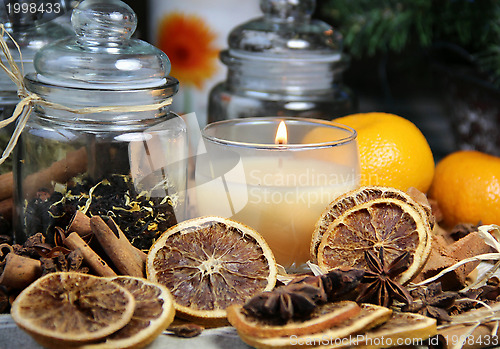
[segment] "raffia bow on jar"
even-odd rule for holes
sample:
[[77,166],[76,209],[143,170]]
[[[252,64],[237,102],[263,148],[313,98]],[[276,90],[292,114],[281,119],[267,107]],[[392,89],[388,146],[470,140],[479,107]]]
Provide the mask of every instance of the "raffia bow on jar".
[[89,114],[107,112],[141,112],[158,110],[172,104],[172,98],[168,98],[158,103],[154,103],[142,105],[130,105],[124,106],[118,105],[114,105],[95,107],[73,108],[57,103],[48,101],[36,94],[27,90],[24,81],[24,71],[21,58],[21,68],[17,65],[10,51],[8,44],[5,39],[6,35],[10,39],[22,58],[21,49],[10,33],[6,29],[3,23],[0,23],[0,46],[4,56],[0,55],[0,66],[12,81],[16,84],[18,93],[20,100],[10,117],[0,121],[0,129],[6,127],[12,123],[18,121],[8,143],[4,150],[0,159],[0,165],[9,157],[15,147],[32,111],[34,106],[38,105],[82,115],[83,114]]
[[0,65],[18,87],[20,101],[12,116],[2,126],[15,122],[16,126],[0,161],[4,161],[15,147],[13,186],[13,228],[16,242],[21,243],[39,231],[52,243],[56,227],[66,228],[76,209],[90,216],[112,216],[127,237],[138,248],[147,249],[159,231],[164,231],[183,217],[187,177],[187,130],[184,120],[170,110],[172,99],[179,89],[179,81],[170,75],[171,64],[166,54],[147,42],[131,38],[137,26],[137,18],[131,7],[119,0],[85,0],[72,10],[71,21],[75,34],[45,45],[35,53],[33,64],[36,72],[23,75],[13,60],[17,53],[11,43],[12,38],[3,27],[0,31],[6,35],[1,43],[4,59]]

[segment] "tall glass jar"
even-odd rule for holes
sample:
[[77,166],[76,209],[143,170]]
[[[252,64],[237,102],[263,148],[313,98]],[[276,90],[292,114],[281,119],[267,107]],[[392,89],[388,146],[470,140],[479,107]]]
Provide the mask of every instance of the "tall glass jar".
[[[111,216],[136,247],[146,249],[159,234],[184,217],[184,197],[186,189],[186,166],[187,150],[186,127],[181,118],[169,111],[168,102],[178,90],[178,80],[168,76],[170,65],[167,55],[151,45],[131,38],[136,26],[136,18],[131,8],[119,0],[84,0],[72,13],[72,23],[77,35],[46,46],[35,55],[36,74],[28,74],[25,78],[26,89],[40,97],[45,103],[37,103],[18,142],[14,158],[15,202],[14,222],[15,238],[18,243],[36,233],[42,233],[49,242],[54,239],[59,227],[66,230],[77,210],[89,216],[100,215]],[[83,110],[89,107],[102,110]]]
[[209,97],[208,122],[252,116],[266,116],[273,115],[310,117],[328,119],[355,111],[355,100],[351,91],[341,83],[341,75],[348,65],[348,59],[342,52],[342,35],[323,21],[310,19],[316,4],[316,0],[261,0],[261,6],[264,16],[238,26],[230,34],[228,40],[229,48],[221,53],[220,58],[228,68],[227,80],[213,87]]
[[[9,7],[5,6],[0,6],[0,19],[6,30],[16,41],[19,46],[21,52],[21,56],[15,46],[5,34],[3,39],[8,43],[10,51],[17,65],[23,67],[25,73],[34,72],[33,59],[36,52],[45,45],[68,36],[72,34],[70,30],[54,20],[49,20],[45,18],[37,18],[43,16],[43,12],[33,13],[29,11],[14,11],[13,7],[16,2],[21,6],[29,2],[25,0],[20,1],[11,2]],[[17,93],[17,87],[6,74],[0,72],[0,120],[10,117],[19,100]],[[5,149],[12,128],[0,129],[0,149]],[[0,165],[0,174],[6,173],[12,171],[12,165],[9,158],[7,161]],[[66,11],[66,7],[60,4],[58,14],[62,14]],[[43,5],[46,1],[38,1],[39,5]]]

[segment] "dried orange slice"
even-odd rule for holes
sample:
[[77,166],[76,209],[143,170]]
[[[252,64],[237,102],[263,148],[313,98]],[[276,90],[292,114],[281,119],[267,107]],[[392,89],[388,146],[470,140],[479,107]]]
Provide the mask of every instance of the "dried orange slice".
[[123,287],[131,293],[135,300],[135,309],[131,320],[123,327],[105,338],[103,342],[83,346],[79,349],[113,349],[136,348],[143,348],[154,340],[173,322],[175,314],[175,309],[173,303],[173,299],[168,289],[164,286],[147,280],[142,278],[127,276],[121,276],[108,279]]
[[242,340],[251,346],[258,348],[288,348],[292,349],[297,347],[304,348],[317,347],[324,344],[330,348],[330,341],[343,338],[366,331],[382,324],[389,320],[393,312],[388,308],[370,304],[362,304],[360,312],[356,315],[323,331],[311,334],[286,336],[279,336],[267,338],[260,338],[255,336],[251,336],[238,332]]
[[40,343],[49,348],[61,348],[88,343],[105,337],[115,332],[126,325],[132,317],[136,303],[131,293],[121,286],[103,278],[74,272],[51,273],[38,279],[20,293],[12,305],[11,314],[18,326],[26,331]]
[[391,347],[408,347],[421,346],[423,341],[437,334],[436,320],[419,314],[411,313],[398,313],[394,313],[390,319],[379,327],[369,330],[361,335],[355,336],[349,341],[339,341],[335,344],[327,347],[330,349],[353,348],[368,348],[373,349]]
[[[322,238],[331,223],[342,214],[358,205],[377,199],[384,198],[388,198],[397,199],[412,206],[421,215],[423,220],[433,224],[434,219],[429,205],[421,204],[414,200],[412,196],[417,196],[419,192],[412,188],[409,194],[395,188],[379,186],[365,186],[346,193],[340,196],[330,203],[324,211],[316,223],[311,242],[310,252],[312,261],[317,263],[317,255],[319,246]],[[422,197],[418,196],[420,202]]]
[[226,308],[233,304],[242,304],[258,293],[270,290],[275,286],[277,275],[277,266],[270,248],[262,237],[253,229],[233,220],[217,217],[201,217],[179,223],[168,229],[153,245],[148,254],[146,269],[148,279],[165,285],[172,293],[176,310],[179,317],[207,325],[216,325],[226,318]]
[[280,336],[304,335],[322,331],[340,323],[358,314],[361,309],[357,303],[349,301],[344,301],[340,302],[328,303],[318,305],[310,315],[304,319],[292,319],[283,325],[272,319],[263,319],[253,316],[244,310],[242,306],[236,305],[231,306],[227,309],[228,319],[232,326],[236,328],[238,332],[245,335],[263,338]]
[[410,267],[399,275],[398,280],[402,284],[411,281],[423,267],[430,253],[430,229],[429,225],[414,207],[397,199],[382,198],[369,201],[349,209],[331,223],[327,231],[323,236],[318,249],[318,266],[326,271],[338,267],[367,268],[367,263],[365,259],[365,251],[372,250],[378,253],[380,248],[384,248],[386,263],[390,263],[397,257],[407,251],[410,255]]

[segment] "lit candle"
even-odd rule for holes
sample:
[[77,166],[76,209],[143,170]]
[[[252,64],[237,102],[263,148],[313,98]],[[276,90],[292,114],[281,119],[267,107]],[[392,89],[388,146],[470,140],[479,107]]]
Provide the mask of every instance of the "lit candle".
[[[287,139],[288,137],[287,132],[286,125],[284,121],[280,121],[276,134],[275,139],[275,144],[280,145],[287,144]],[[279,159],[279,168],[282,168],[283,164],[282,163],[283,161],[281,157]]]
[[[196,172],[198,214],[226,216],[244,223],[256,229],[267,241],[274,253],[277,262],[291,271],[298,271],[309,258],[309,247],[315,223],[325,208],[335,197],[358,186],[359,172],[355,133],[351,130],[320,121],[304,119],[286,119],[276,128],[279,119],[271,118],[235,120],[233,126],[229,121],[209,125],[204,131],[205,144],[211,155],[211,167],[220,170],[215,178],[201,166]],[[336,139],[332,139],[331,144],[305,144],[301,143],[307,133],[319,127],[334,128]],[[270,126],[277,132],[266,141],[261,137],[268,137]],[[226,141],[222,140],[222,135],[226,135]],[[255,142],[250,143],[252,136]]]
[[284,121],[281,121],[279,124],[277,131],[276,130],[275,144],[281,145],[282,144],[287,144],[287,138],[288,138],[286,125]]

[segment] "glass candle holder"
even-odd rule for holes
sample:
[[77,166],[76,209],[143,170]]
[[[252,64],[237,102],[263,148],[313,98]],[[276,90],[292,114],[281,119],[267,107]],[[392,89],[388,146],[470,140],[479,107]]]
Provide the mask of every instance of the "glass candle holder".
[[314,119],[270,117],[257,117],[222,121],[209,124],[204,128],[196,165],[196,206],[198,215],[215,215],[230,218],[242,222],[255,229],[265,238],[275,255],[277,262],[291,272],[299,272],[309,259],[309,248],[315,223],[328,204],[335,198],[359,185],[359,160],[355,131],[347,126]]

